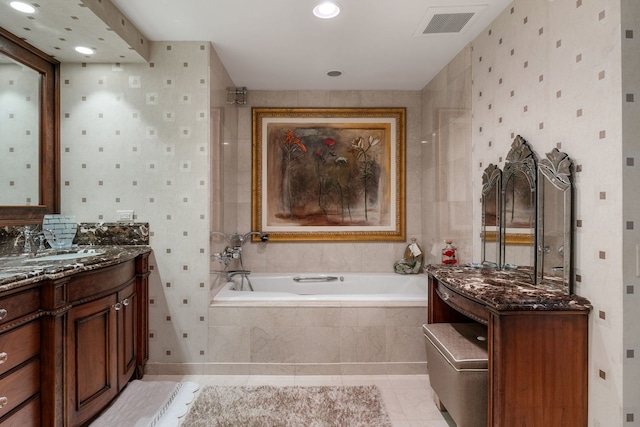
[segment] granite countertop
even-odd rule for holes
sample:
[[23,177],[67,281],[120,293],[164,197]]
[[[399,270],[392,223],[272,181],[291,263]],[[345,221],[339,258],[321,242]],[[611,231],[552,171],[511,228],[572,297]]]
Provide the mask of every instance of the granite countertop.
[[24,254],[8,255],[0,257],[0,292],[16,288],[43,280],[50,279],[57,279],[68,275],[97,269],[117,264],[134,258],[142,254],[151,252],[151,247],[146,245],[98,245],[94,246],[75,246],[71,249],[59,250],[50,250],[39,253],[35,258]]
[[534,285],[531,280],[531,275],[524,271],[512,270],[498,270],[492,269],[460,266],[428,265],[424,270],[455,291],[477,302],[497,311],[522,310],[568,310],[589,311],[593,308],[589,300],[574,294],[567,294],[562,290],[552,285],[539,284]]

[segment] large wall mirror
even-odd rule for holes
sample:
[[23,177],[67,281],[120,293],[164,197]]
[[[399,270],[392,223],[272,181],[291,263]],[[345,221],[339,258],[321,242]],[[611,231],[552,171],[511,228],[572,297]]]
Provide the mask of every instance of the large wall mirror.
[[482,194],[482,261],[485,266],[516,270],[526,273],[523,277],[528,277],[533,284],[546,286],[569,293],[573,293],[573,203],[572,162],[568,155],[554,148],[544,159],[539,160],[529,144],[518,135],[514,140],[507,156],[503,170],[492,164],[484,170]]
[[39,223],[45,213],[59,213],[59,62],[26,43],[0,27],[0,225]]

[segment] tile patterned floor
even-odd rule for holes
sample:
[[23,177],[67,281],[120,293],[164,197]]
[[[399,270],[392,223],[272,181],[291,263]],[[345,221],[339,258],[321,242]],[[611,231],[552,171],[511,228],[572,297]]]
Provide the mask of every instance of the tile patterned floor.
[[143,380],[184,381],[192,381],[201,385],[252,386],[266,385],[283,386],[329,386],[352,385],[376,385],[380,390],[388,413],[394,427],[455,427],[455,424],[446,413],[441,413],[435,406],[428,375],[357,375],[315,376],[235,375],[226,376],[222,375],[172,375],[168,376],[154,375],[146,375]]

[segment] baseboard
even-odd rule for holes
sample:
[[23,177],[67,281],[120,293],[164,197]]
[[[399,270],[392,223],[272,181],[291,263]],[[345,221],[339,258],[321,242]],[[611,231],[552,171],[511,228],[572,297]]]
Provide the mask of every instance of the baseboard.
[[310,363],[155,363],[151,362],[146,364],[145,373],[151,375],[400,375],[427,374],[427,362],[364,363],[322,363],[318,364]]

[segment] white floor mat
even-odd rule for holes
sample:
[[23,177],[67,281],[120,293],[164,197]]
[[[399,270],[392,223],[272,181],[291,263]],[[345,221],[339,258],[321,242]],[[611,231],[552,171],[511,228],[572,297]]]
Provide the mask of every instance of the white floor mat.
[[180,420],[188,411],[188,406],[194,399],[195,393],[199,388],[198,384],[191,382],[145,381],[134,380],[128,384],[113,404],[92,423],[90,427],[111,427],[115,426],[122,427],[174,427],[179,425]]

